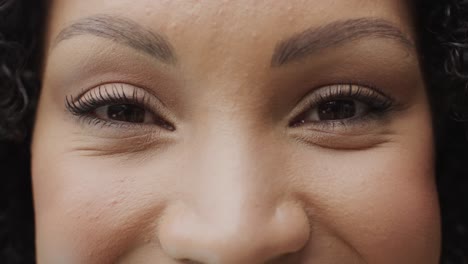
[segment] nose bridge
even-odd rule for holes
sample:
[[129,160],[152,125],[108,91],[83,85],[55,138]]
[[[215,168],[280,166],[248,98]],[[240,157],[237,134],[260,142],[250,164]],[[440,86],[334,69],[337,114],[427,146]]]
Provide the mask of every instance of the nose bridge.
[[[223,223],[228,220],[236,222],[236,226],[240,227],[243,221],[249,222],[258,218],[261,213],[265,215],[261,217],[267,217],[273,213],[275,205],[281,192],[277,189],[281,186],[274,184],[280,172],[278,167],[280,156],[267,152],[263,146],[269,142],[268,138],[247,127],[225,122],[223,129],[212,128],[212,132],[205,131],[205,135],[211,135],[198,139],[199,145],[196,149],[192,165],[197,174],[193,175],[197,180],[197,187],[193,191],[195,205],[201,214],[210,219],[225,218]],[[205,130],[211,130],[208,126]]]
[[226,122],[222,130],[208,125],[203,128],[203,136],[199,136],[195,146],[191,146],[186,164],[190,173],[191,183],[184,192],[183,198],[167,212],[160,229],[162,245],[169,254],[176,258],[183,258],[205,263],[242,263],[261,262],[283,254],[294,252],[302,247],[308,238],[308,219],[300,206],[286,199],[286,185],[281,182],[284,166],[281,162],[281,156],[265,147],[271,140],[268,135],[260,135],[246,127]]

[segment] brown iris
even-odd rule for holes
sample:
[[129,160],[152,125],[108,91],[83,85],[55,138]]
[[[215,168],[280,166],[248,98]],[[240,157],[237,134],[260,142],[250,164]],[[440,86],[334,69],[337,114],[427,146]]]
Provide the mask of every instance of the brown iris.
[[356,105],[354,101],[350,100],[343,99],[341,100],[336,100],[330,101],[323,103],[318,106],[318,116],[320,120],[338,120],[351,118],[355,116],[356,112]]
[[145,120],[146,111],[142,108],[135,105],[127,104],[120,104],[118,105],[111,105],[107,107],[106,115],[107,113],[108,118],[113,120],[125,122],[138,123],[143,123]]

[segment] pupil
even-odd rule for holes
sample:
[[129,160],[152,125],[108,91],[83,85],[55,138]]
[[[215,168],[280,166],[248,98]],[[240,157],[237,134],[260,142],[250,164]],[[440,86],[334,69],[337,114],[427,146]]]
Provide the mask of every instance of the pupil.
[[354,100],[336,100],[330,101],[319,105],[318,110],[319,120],[336,120],[345,119],[353,117],[356,113],[356,108]]
[[145,118],[145,110],[137,106],[128,104],[122,104],[120,105],[114,105],[108,106],[107,113],[108,117],[111,119],[119,121],[137,123],[143,123]]

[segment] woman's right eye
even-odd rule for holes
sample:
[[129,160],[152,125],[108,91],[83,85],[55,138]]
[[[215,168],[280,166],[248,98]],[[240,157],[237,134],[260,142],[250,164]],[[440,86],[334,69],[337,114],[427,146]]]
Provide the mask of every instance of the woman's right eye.
[[149,110],[151,103],[145,92],[134,86],[123,84],[107,84],[98,87],[86,93],[76,100],[71,97],[67,98],[66,103],[66,108],[74,115],[89,121],[93,124],[122,125],[155,125],[170,131],[175,130],[175,127],[153,111]]

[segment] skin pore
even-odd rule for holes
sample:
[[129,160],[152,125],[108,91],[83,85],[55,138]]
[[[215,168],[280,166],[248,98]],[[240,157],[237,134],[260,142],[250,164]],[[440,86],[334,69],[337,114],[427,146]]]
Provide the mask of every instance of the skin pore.
[[309,263],[436,264],[440,253],[439,209],[434,180],[432,127],[429,106],[417,54],[415,32],[407,0],[385,0],[199,1],[53,0],[49,8],[41,95],[37,115],[32,148],[32,166],[38,263]]

